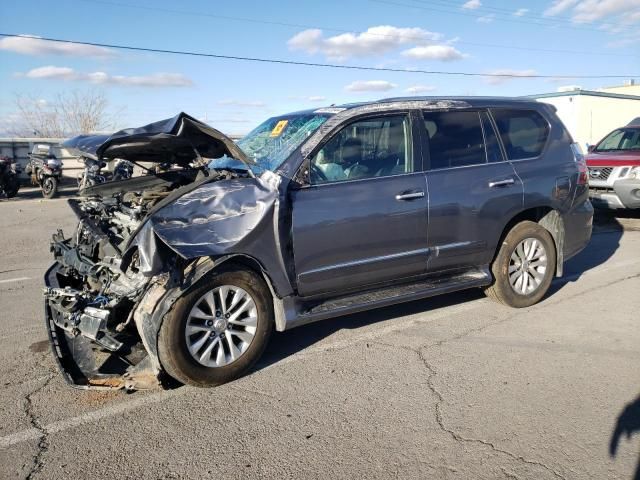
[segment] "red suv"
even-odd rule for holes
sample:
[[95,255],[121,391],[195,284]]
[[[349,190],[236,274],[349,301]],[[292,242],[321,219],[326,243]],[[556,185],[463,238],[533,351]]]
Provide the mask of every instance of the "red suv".
[[586,158],[588,168],[591,199],[593,206],[613,209],[640,208],[640,116],[626,126],[615,130],[609,134],[596,145],[589,148],[589,152]]

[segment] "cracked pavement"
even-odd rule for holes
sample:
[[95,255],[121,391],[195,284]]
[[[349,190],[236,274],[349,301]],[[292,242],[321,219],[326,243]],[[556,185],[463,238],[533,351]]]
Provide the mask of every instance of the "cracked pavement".
[[[638,409],[628,407],[640,394],[640,330],[637,323],[640,304],[640,219],[632,218],[604,221],[587,250],[567,264],[565,280],[555,282],[552,293],[539,305],[518,311],[493,303],[475,290],[318,323],[276,335],[255,372],[235,382],[210,390],[183,387],[174,390],[133,393],[84,391],[68,388],[58,374],[46,341],[40,297],[41,275],[49,263],[48,238],[58,225],[71,231],[74,220],[63,199],[46,202],[35,200],[0,201],[0,360],[0,479],[123,478],[251,478],[618,479],[633,478],[640,459],[640,431],[631,427]],[[619,415],[631,423],[620,426],[614,457],[609,447]]]

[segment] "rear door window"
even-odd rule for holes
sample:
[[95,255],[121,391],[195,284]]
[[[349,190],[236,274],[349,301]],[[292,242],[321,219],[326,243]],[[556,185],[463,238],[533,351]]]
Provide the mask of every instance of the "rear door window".
[[507,155],[510,160],[517,160],[536,157],[542,154],[545,145],[549,134],[549,126],[547,121],[537,112],[533,110],[499,109],[491,110]]
[[480,115],[478,111],[463,111],[459,112],[424,112],[424,121],[429,140],[430,169],[438,169],[467,166],[487,163],[482,126],[481,125]]

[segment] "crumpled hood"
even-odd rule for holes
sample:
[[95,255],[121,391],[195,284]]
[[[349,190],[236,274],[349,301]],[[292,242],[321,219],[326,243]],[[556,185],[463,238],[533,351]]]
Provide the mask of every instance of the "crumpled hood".
[[110,135],[81,135],[65,141],[62,146],[75,152],[76,154],[94,159],[108,159],[120,158],[136,162],[170,163],[185,166],[192,162],[197,155],[206,158],[219,158],[226,155],[248,164],[255,164],[232,140],[217,130],[183,112],[172,118],[152,123],[143,127],[125,129]]

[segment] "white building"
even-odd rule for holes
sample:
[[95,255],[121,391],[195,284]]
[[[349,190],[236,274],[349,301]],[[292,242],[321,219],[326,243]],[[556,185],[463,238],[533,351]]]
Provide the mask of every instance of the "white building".
[[596,90],[583,90],[578,86],[560,87],[557,92],[529,96],[540,101],[554,105],[557,109],[557,114],[566,126],[574,139],[586,152],[586,147],[597,143],[607,134],[616,128],[626,125],[634,119],[640,117],[640,86],[633,81],[629,81],[627,85],[603,88]]

